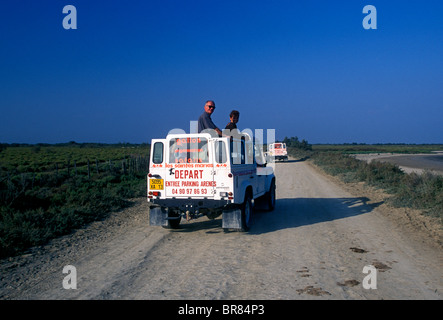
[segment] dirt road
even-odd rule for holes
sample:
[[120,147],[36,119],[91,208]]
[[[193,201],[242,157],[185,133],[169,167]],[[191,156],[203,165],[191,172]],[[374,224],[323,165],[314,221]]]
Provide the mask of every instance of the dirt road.
[[[224,232],[221,227],[221,219],[209,220],[205,217],[182,225],[182,229],[171,231],[147,225],[148,209],[144,199],[138,199],[132,207],[68,236],[55,240],[43,247],[35,248],[25,255],[0,262],[0,299],[270,299],[443,299],[443,253],[439,245],[434,245],[433,239],[406,230],[407,218],[394,219],[386,215],[386,205],[376,199],[353,195],[337,182],[306,162],[292,161],[276,165],[277,187],[277,205],[274,212],[259,212],[254,215],[254,224],[249,233]],[[64,289],[62,284],[65,276],[62,269],[67,265],[75,266],[77,274],[77,289]],[[368,265],[375,267],[377,289],[367,289],[363,287],[364,278],[375,273],[363,274],[363,268]]]

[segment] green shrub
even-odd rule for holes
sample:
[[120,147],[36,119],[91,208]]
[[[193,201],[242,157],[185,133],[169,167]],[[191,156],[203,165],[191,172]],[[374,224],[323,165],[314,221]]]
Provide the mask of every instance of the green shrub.
[[[66,234],[91,222],[105,217],[110,212],[119,210],[128,206],[130,198],[146,196],[146,179],[147,167],[146,156],[132,156],[123,160],[122,152],[135,149],[124,149],[120,146],[113,148],[106,146],[45,146],[17,146],[4,149],[0,156],[1,163],[0,172],[0,258],[17,254],[32,246],[43,244],[52,238]],[[90,163],[89,176],[86,159],[90,156],[99,160]],[[54,165],[54,160],[64,164]],[[120,159],[112,162],[104,159]],[[72,164],[76,159],[76,169]],[[122,163],[127,163],[125,169]]]

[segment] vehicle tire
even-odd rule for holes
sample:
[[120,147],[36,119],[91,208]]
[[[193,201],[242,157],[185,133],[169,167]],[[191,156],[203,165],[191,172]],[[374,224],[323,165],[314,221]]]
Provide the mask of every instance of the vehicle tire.
[[268,207],[268,211],[273,211],[275,207],[276,197],[276,189],[275,180],[272,180],[271,184],[270,189],[266,194],[265,196],[266,198],[266,202]]
[[241,231],[248,231],[251,225],[252,219],[252,211],[253,213],[252,201],[251,197],[249,193],[247,193],[245,197],[244,203],[241,206]]

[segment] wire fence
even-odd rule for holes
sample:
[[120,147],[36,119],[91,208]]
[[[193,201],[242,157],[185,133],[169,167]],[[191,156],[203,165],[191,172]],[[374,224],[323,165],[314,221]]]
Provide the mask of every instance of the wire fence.
[[24,194],[27,190],[31,190],[37,187],[42,188],[47,187],[51,188],[60,186],[68,180],[78,178],[90,180],[106,177],[114,178],[118,176],[143,176],[147,174],[149,170],[149,156],[139,155],[131,155],[118,160],[112,160],[100,161],[97,159],[92,160],[88,159],[81,161],[75,161],[68,160],[64,162],[56,162],[44,171],[27,169],[24,173],[17,169],[14,169],[1,172],[0,181],[0,202],[7,205],[12,199],[16,199],[20,194]]

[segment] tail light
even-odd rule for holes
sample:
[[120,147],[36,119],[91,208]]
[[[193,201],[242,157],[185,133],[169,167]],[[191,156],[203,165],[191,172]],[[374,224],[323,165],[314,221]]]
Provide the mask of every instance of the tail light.
[[161,196],[161,192],[159,191],[149,191],[148,194],[148,198],[152,199],[154,197],[152,196],[159,197]]
[[233,198],[233,193],[231,192],[227,193],[229,192],[220,192],[220,196],[223,197],[228,197],[229,200],[232,200]]

